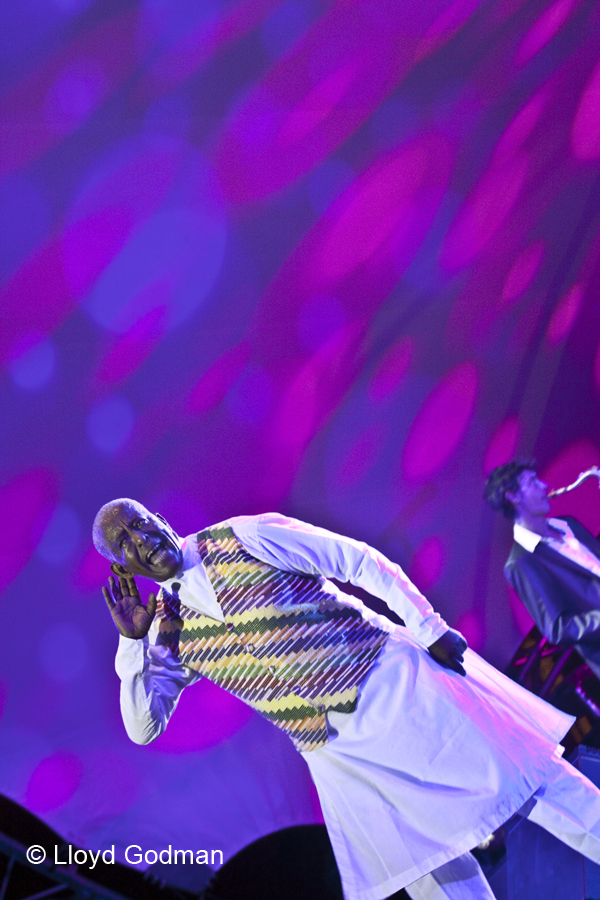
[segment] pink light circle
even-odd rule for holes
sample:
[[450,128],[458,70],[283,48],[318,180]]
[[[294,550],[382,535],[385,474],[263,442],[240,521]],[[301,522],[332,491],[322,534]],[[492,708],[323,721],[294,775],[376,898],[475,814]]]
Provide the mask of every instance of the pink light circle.
[[600,62],[598,62],[582,93],[574,119],[571,138],[574,156],[580,160],[589,161],[597,159],[600,155]]
[[5,531],[0,551],[0,590],[1,592],[28,562],[41,538],[49,521],[58,499],[58,482],[54,473],[47,469],[30,469],[15,477],[0,489],[0,507],[12,526]]
[[486,477],[493,469],[508,462],[514,457],[521,432],[520,424],[517,416],[510,416],[502,421],[493,434],[486,451],[483,464],[483,472]]
[[386,432],[381,424],[376,423],[365,430],[354,443],[346,454],[337,473],[337,478],[340,486],[347,488],[353,487],[365,478],[375,464],[385,440]]
[[548,90],[543,86],[523,107],[515,116],[503,133],[494,151],[492,162],[496,167],[505,163],[518,152],[532,133],[544,110],[548,97]]
[[520,66],[526,63],[536,55],[558,32],[568,17],[577,0],[557,0],[544,11],[529,30],[518,47],[515,57],[516,64]]
[[457,365],[442,378],[430,393],[417,414],[409,432],[402,454],[402,467],[407,478],[412,481],[426,480],[439,471],[455,452],[466,431],[474,410],[479,378],[477,367],[472,361],[466,361]]
[[470,610],[460,616],[456,624],[457,629],[465,638],[470,648],[479,653],[483,648],[486,636],[484,623],[482,621],[480,616],[474,610]]
[[72,797],[78,788],[82,778],[83,766],[81,760],[73,754],[65,751],[60,751],[42,760],[31,775],[25,794],[25,805],[34,813],[43,814],[64,806]]
[[415,343],[413,338],[409,336],[403,336],[387,352],[379,364],[371,380],[368,390],[369,398],[376,401],[384,400],[393,394],[398,388],[409,368],[414,352]]
[[434,586],[441,576],[445,561],[445,553],[443,544],[440,538],[436,536],[429,536],[423,540],[414,553],[410,571],[410,578],[421,590],[425,592]]
[[459,211],[446,236],[440,255],[440,262],[446,270],[453,271],[473,261],[499,230],[513,209],[520,195],[528,170],[528,159],[521,151],[501,166],[492,166],[482,177]]
[[108,85],[107,79],[97,60],[90,58],[82,59],[71,62],[51,86],[46,96],[44,119],[50,129],[60,134],[67,134],[84,122],[105,97]]
[[544,252],[544,243],[541,239],[531,244],[518,255],[506,278],[502,292],[501,299],[504,304],[512,303],[522,295],[532,282],[541,264]]
[[[546,339],[550,345],[555,345],[566,339],[574,323],[580,308],[584,293],[581,285],[576,284],[560,299],[555,308],[547,328]],[[600,388],[600,356],[596,357],[596,381]]]
[[170,720],[167,730],[149,747],[157,752],[178,754],[193,751],[205,751],[222,743],[236,734],[250,719],[254,714],[253,708],[220,688],[206,678],[197,684],[183,692],[176,711]]
[[393,237],[394,243],[401,243],[406,233],[411,229],[416,212],[413,208],[417,194],[422,190],[427,178],[431,178],[436,155],[440,150],[440,144],[427,137],[413,142],[373,167],[366,178],[359,178],[345,194],[345,204],[322,246],[315,262],[315,269],[329,281],[336,281],[345,277],[369,259]]

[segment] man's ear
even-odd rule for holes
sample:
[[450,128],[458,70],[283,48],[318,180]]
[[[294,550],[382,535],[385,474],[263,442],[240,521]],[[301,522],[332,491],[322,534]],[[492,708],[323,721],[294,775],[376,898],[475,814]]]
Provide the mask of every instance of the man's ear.
[[515,508],[516,509],[519,503],[521,498],[521,494],[520,490],[515,491],[507,490],[504,495]]
[[173,536],[177,536],[174,530],[167,520],[159,513],[154,513],[154,516],[162,522],[168,529]]
[[132,574],[127,567],[122,564],[114,562],[110,566],[111,571],[118,577],[131,577]]

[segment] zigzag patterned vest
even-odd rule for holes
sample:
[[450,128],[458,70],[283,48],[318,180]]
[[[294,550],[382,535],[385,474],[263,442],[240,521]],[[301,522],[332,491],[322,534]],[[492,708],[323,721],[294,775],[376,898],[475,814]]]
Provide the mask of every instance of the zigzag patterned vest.
[[225,617],[225,624],[186,607],[174,596],[161,589],[158,602],[159,641],[169,646],[182,662],[250,705],[289,735],[299,751],[312,750],[327,743],[326,710],[350,712],[355,709],[359,687],[385,643],[388,633],[363,618],[359,610],[328,592],[317,578],[282,571],[251,557],[227,525],[201,531],[197,537],[200,555]]

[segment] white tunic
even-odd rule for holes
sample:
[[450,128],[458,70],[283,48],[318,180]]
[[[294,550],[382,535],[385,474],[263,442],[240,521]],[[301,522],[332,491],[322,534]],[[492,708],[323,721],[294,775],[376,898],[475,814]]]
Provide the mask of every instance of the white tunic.
[[[496,671],[470,650],[465,657],[466,678],[437,664],[425,650],[448,628],[398,566],[365,545],[272,513],[259,517],[239,517],[229,522],[241,543],[256,557],[280,568],[349,581],[384,599],[404,620],[411,630],[385,624],[393,632],[380,658],[361,687],[356,711],[348,715],[330,712],[331,739],[326,746],[303,754],[316,783],[347,900],[380,900],[469,849],[502,824],[545,781],[559,740],[574,721]],[[157,630],[154,626],[144,642],[121,638],[116,668],[121,678],[121,708],[128,735],[138,743],[148,743],[163,731],[184,687],[202,676],[177,662],[165,647],[155,646]],[[201,564],[193,536],[183,541],[184,567],[176,579],[182,603],[223,621],[213,589]]]

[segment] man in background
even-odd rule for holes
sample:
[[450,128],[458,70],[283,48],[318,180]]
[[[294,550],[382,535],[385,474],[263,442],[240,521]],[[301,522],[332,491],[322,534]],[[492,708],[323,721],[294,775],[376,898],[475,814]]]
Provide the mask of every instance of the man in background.
[[553,644],[574,646],[595,674],[600,678],[600,542],[573,517],[549,518],[548,485],[538,477],[533,459],[500,465],[491,472],[485,485],[485,497],[493,509],[500,511],[513,522],[514,543],[504,569],[505,575],[532,617],[540,632]]

